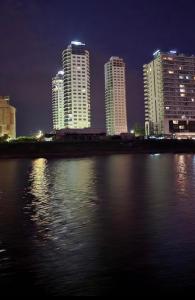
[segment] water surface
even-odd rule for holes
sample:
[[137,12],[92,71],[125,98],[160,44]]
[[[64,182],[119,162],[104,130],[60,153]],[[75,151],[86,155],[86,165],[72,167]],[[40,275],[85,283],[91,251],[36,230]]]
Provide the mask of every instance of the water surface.
[[8,291],[21,292],[27,291],[32,295],[119,295],[127,293],[131,294],[133,288],[173,288],[193,287],[195,280],[195,155],[162,155],[118,155],[79,159],[69,159],[47,160],[43,159],[29,160],[0,160],[0,288]]

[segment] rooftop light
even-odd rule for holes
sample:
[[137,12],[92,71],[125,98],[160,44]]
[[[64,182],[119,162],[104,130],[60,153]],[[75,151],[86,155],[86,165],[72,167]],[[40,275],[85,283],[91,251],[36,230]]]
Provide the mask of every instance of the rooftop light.
[[62,70],[58,72],[58,75],[64,75],[64,71]]
[[160,50],[159,49],[157,50],[153,53],[153,56],[156,56],[160,54]]
[[84,46],[85,44],[78,41],[73,41],[72,40],[71,45],[80,46]]
[[173,54],[177,54],[177,51],[175,50],[171,50],[170,53]]

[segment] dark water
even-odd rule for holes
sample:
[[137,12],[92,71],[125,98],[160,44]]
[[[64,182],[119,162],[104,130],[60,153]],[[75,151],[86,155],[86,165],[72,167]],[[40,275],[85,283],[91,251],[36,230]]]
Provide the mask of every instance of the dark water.
[[84,159],[61,159],[48,161],[44,159],[30,160],[0,160],[0,288],[16,293],[28,291],[30,295],[42,294],[49,295],[114,295],[132,292],[136,288],[179,288],[195,286],[195,155],[120,155],[116,156],[100,157]]

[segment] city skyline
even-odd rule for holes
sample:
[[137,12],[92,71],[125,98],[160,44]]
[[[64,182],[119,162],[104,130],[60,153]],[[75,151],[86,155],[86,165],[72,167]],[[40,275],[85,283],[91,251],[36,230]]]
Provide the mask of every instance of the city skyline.
[[[12,100],[13,105],[17,107],[17,135],[32,134],[40,129],[48,132],[52,127],[51,90],[51,78],[61,67],[60,54],[70,40],[81,40],[86,42],[92,55],[91,59],[92,71],[92,117],[97,128],[104,123],[104,79],[102,73],[103,66],[110,56],[114,55],[123,57],[127,65],[127,92],[128,114],[128,127],[131,128],[135,122],[144,124],[144,105],[142,70],[142,65],[148,62],[154,49],[176,49],[180,52],[191,54],[195,53],[195,43],[192,38],[193,13],[194,3],[190,0],[187,8],[181,2],[176,6],[171,2],[167,8],[168,1],[158,4],[151,1],[141,4],[134,2],[124,3],[120,8],[115,1],[104,3],[92,3],[88,0],[83,3],[65,4],[62,0],[57,7],[53,1],[42,2],[34,1],[30,3],[25,1],[6,1],[2,0],[0,4],[1,25],[0,30],[0,38],[2,42],[0,53],[0,94],[4,95],[9,94]],[[171,18],[173,10],[175,18]],[[75,11],[75,4],[79,8]],[[118,17],[120,13],[120,23]]]

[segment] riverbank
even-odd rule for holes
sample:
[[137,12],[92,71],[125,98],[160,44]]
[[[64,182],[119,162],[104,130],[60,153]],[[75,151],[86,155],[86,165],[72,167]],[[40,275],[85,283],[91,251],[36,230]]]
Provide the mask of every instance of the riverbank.
[[24,143],[0,143],[0,159],[13,158],[64,158],[85,157],[97,155],[125,154],[143,154],[166,153],[195,153],[195,140],[144,140],[124,141],[120,141],[116,141],[80,142],[36,142],[32,143],[28,142]]

